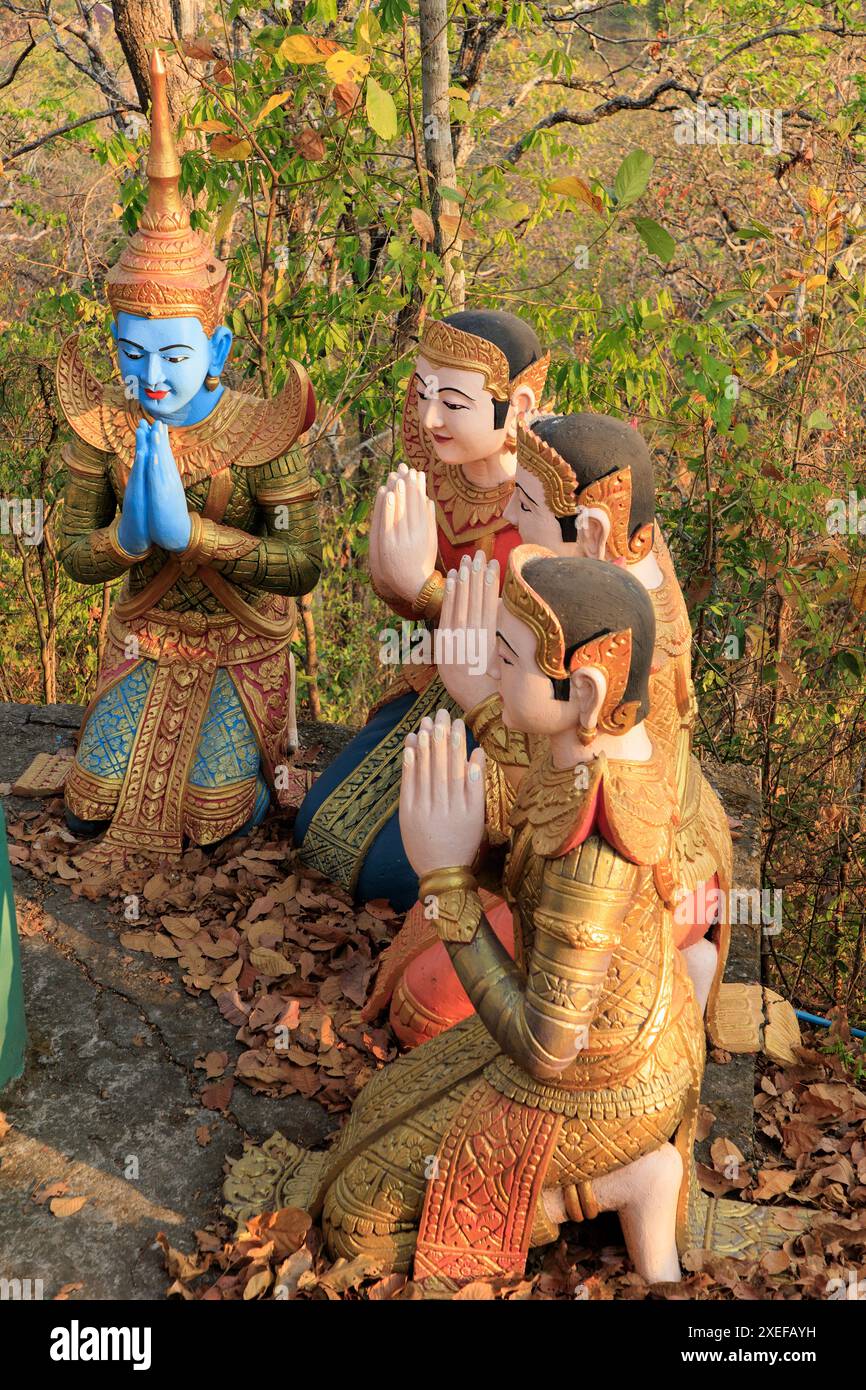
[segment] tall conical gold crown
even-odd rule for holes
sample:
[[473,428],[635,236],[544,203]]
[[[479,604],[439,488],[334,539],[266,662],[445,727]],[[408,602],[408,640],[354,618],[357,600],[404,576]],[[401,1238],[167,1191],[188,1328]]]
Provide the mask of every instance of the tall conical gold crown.
[[199,319],[209,337],[220,321],[229,283],[229,269],[215,258],[212,245],[191,228],[189,216],[179,190],[180,165],[170,121],[166,90],[166,67],[161,53],[154,49],[150,66],[151,84],[150,145],[146,169],[149,188],[147,202],[138,227],[107,277],[107,296],[115,317],[120,311],[145,318],[169,318],[191,316]]

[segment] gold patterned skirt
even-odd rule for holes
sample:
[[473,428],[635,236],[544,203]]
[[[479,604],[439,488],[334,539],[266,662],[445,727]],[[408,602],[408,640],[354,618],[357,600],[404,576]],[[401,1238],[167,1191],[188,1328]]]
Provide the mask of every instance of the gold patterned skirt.
[[281,596],[267,596],[268,614],[283,631],[276,637],[248,632],[236,617],[152,610],[128,622],[113,612],[96,694],[85,712],[76,758],[65,785],[66,808],[80,820],[112,822],[96,855],[107,857],[143,852],[171,858],[181,855],[184,834],[196,844],[212,843],[236,831],[267,803],[277,767],[286,759],[289,718],[293,707],[293,666],[289,642],[294,623],[294,604]]

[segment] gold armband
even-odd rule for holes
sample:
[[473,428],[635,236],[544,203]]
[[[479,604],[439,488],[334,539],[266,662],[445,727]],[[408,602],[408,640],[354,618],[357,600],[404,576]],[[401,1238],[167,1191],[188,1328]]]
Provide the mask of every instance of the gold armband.
[[238,559],[250,553],[260,542],[260,538],[232,528],[222,526],[196,513],[190,513],[191,531],[189,543],[184,551],[178,557],[184,565],[205,565],[215,558],[228,561]]
[[61,457],[69,473],[86,480],[103,479],[106,474],[106,454],[74,436],[62,449]]
[[445,581],[443,575],[438,571],[434,571],[424,583],[412,603],[412,609],[413,615],[429,620],[435,619],[441,611],[444,595]]
[[477,890],[477,883],[471,869],[464,867],[436,870],[422,877],[419,886],[419,897],[426,909],[428,901],[432,899],[433,912],[430,919],[435,921],[439,938],[448,942],[465,944],[473,940],[482,916],[482,909]]
[[260,486],[256,493],[256,500],[262,506],[273,507],[311,500],[319,496],[321,489],[315,480],[307,474],[293,480],[289,478],[279,478]]
[[117,563],[130,567],[141,562],[150,552],[150,547],[144,552],[134,555],[125,550],[118,540],[118,533],[121,517],[119,513],[107,528],[93,533],[91,540],[91,545],[94,555],[107,555]]
[[636,879],[640,871],[598,836],[587,838],[580,848],[561,858],[548,860],[544,868],[539,901],[534,913],[535,926],[571,949],[607,952],[614,950],[621,937],[622,924],[632,903]]

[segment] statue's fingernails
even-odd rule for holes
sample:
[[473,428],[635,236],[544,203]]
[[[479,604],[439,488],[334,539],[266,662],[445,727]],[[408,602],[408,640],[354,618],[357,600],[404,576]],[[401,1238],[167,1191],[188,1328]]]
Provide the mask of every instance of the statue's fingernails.
[[477,764],[470,763],[468,770],[468,780],[472,782],[476,782],[480,780],[481,776],[481,770]]
[[480,572],[484,558],[481,552],[477,552],[472,562],[473,568],[476,572]]

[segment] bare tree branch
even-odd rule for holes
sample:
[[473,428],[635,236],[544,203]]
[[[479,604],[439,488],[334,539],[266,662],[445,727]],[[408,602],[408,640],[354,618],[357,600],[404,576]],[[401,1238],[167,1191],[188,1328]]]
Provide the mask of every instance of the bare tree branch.
[[8,87],[12,82],[23,63],[36,46],[37,41],[33,36],[32,31],[28,25],[29,42],[27,46],[16,58],[7,76],[0,80],[0,89]]

